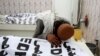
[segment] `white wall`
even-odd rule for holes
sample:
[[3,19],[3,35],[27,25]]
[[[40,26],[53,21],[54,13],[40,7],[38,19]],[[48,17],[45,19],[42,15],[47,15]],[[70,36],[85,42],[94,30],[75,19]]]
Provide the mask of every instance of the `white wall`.
[[0,14],[10,14],[23,13],[36,13],[41,12],[46,10],[50,10],[52,7],[52,0],[0,0]]
[[72,11],[71,18],[72,16],[71,20],[72,18],[72,23],[75,24],[77,24],[77,20],[78,12],[78,1],[80,0],[72,0],[72,9],[71,7]]
[[54,4],[53,2],[53,9],[58,17],[59,16],[60,16],[65,18],[71,22],[75,24],[77,23],[77,14],[78,4],[78,0],[53,0]]
[[[87,14],[89,22],[88,28],[87,26],[86,28],[84,23],[81,23],[81,28],[83,32],[83,36],[86,41],[86,42],[91,43],[95,43],[96,41],[94,40],[98,39],[99,41],[99,49],[100,47],[100,0],[82,0],[82,10],[80,11],[82,11],[81,15],[81,19],[84,19]],[[100,55],[99,54],[99,56],[100,56]]]

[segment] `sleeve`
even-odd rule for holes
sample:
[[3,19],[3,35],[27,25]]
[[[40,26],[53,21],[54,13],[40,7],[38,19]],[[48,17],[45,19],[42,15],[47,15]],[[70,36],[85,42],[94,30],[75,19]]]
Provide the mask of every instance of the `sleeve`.
[[41,34],[38,36],[36,37],[42,39],[47,39],[47,35],[49,34],[53,34],[53,29],[51,25],[50,24],[52,23],[49,23],[45,25],[44,23],[44,28],[42,34]]
[[39,19],[38,18],[36,25],[37,23],[36,31],[34,37],[42,39],[46,39],[48,34],[52,34],[53,32],[53,26],[54,18],[54,14],[47,14],[47,15]]
[[[46,28],[45,26],[44,25],[43,21],[40,19],[39,18],[36,22],[36,26],[37,24],[36,28],[34,36],[33,35],[34,38],[45,39],[47,38],[47,34],[51,34],[53,32],[46,33],[48,32],[44,33],[43,34],[44,28],[45,27]],[[50,30],[50,29],[47,28],[47,29]]]
[[37,19],[36,24],[36,29],[33,37],[35,38],[39,38],[37,37],[42,34],[44,29],[44,25],[42,20],[41,19]]

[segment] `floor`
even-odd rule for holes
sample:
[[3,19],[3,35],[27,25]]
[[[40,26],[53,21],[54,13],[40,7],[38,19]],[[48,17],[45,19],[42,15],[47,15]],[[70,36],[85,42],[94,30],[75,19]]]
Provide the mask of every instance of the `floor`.
[[[82,33],[80,29],[75,29],[75,33],[74,36],[76,40],[79,40],[82,35]],[[97,47],[96,52],[95,56],[100,56],[100,39],[98,42],[98,49]]]

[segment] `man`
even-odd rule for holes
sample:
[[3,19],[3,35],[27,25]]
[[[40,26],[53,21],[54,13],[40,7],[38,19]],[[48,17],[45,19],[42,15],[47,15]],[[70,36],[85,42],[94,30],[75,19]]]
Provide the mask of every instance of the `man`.
[[[56,17],[56,19],[53,23],[53,26],[53,27],[48,24],[52,24],[52,23],[48,22],[45,26],[45,23],[42,21],[44,20],[38,19],[36,23],[37,25],[36,30],[34,36],[36,38],[46,39],[47,40],[56,47],[57,47],[61,44],[62,40],[66,40],[70,38],[73,34],[74,33],[73,28],[74,27],[71,27],[70,23],[62,18],[60,17]],[[65,34],[68,33],[68,35]],[[52,28],[50,29],[47,28]],[[46,32],[45,30],[46,28]],[[49,27],[46,27],[47,26]],[[59,27],[60,27],[60,28],[59,29]],[[69,29],[68,30],[68,28],[69,28]],[[72,31],[69,31],[70,30]],[[45,32],[44,33],[44,31],[45,31]],[[68,32],[67,33],[67,31],[68,31]],[[70,34],[69,35],[69,33],[70,33]]]

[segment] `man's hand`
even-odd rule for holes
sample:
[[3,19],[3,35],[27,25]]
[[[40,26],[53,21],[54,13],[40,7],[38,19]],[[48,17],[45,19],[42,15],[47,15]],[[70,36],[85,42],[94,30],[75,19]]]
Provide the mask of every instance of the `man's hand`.
[[53,34],[48,34],[47,36],[47,40],[56,47],[60,46],[61,42],[61,40],[60,40]]

